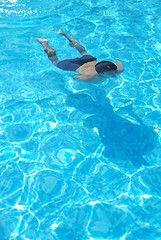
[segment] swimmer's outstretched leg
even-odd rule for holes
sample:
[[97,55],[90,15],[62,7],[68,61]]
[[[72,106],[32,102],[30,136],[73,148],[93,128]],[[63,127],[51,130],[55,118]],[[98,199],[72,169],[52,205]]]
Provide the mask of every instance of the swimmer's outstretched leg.
[[48,43],[48,40],[47,39],[37,38],[36,40],[43,46],[44,50],[48,56],[49,60],[56,66],[57,66],[57,64],[59,61],[57,56],[56,55],[55,50],[50,47]]
[[70,36],[65,33],[61,31],[61,30],[60,28],[57,32],[57,34],[61,34],[62,35],[68,39],[70,43],[69,45],[72,47],[75,47],[81,55],[87,55],[88,54],[85,48],[81,45],[75,40],[70,37]]

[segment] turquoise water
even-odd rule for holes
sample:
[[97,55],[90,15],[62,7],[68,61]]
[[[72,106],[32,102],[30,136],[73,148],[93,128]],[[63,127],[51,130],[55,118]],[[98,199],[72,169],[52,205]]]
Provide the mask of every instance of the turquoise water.
[[[69,0],[49,1],[0,0],[0,117],[0,240],[17,239],[77,240],[130,239],[161,239],[161,148],[160,144],[161,112],[161,97],[160,93],[161,85],[160,69],[161,55],[161,23],[160,19],[161,11],[160,0],[155,0],[95,1]],[[59,27],[85,46],[90,54],[97,57],[99,61],[106,59],[113,61],[120,58],[126,70],[116,78],[111,78],[98,85],[77,82],[73,80],[74,73],[64,72],[51,64],[40,45],[35,39],[39,37],[48,38],[50,44],[56,51],[60,59],[79,56],[75,49],[70,48],[66,39],[55,34]]]

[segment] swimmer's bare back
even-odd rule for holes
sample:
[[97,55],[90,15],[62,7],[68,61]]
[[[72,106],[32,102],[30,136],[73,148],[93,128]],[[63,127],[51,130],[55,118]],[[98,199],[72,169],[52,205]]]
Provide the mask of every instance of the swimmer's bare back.
[[[94,83],[100,83],[104,81],[108,77],[116,77],[118,73],[119,73],[123,72],[124,68],[122,64],[119,60],[116,60],[116,65],[107,61],[105,61],[98,63],[96,62],[96,58],[88,54],[88,53],[82,45],[81,45],[75,40],[65,33],[58,29],[57,34],[60,34],[69,40],[69,44],[71,47],[75,47],[75,48],[82,56],[83,57],[72,59],[68,59],[61,61],[59,61],[54,49],[51,48],[48,43],[48,40],[46,39],[37,38],[37,41],[43,46],[44,50],[48,56],[49,59],[54,65],[63,70],[70,71],[74,71],[79,73],[79,75],[74,76],[74,79],[81,81],[89,82]],[[108,65],[110,64],[108,63],[112,64],[114,65]]]

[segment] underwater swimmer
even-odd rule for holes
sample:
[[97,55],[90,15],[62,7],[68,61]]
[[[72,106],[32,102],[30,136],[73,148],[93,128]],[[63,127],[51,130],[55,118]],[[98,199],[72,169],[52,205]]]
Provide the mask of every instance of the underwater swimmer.
[[56,34],[60,34],[69,40],[69,44],[71,47],[75,47],[82,56],[81,58],[68,59],[61,61],[60,62],[57,56],[55,50],[50,47],[47,39],[37,38],[37,41],[43,46],[44,50],[48,56],[49,60],[57,67],[63,70],[70,71],[74,71],[79,73],[79,75],[74,76],[74,79],[94,83],[100,83],[104,81],[107,77],[116,77],[119,73],[123,72],[124,68],[122,64],[119,60],[116,60],[116,65],[113,63],[108,61],[96,62],[97,58],[94,57],[88,54],[84,47],[77,42],[77,41],[73,39],[68,35],[60,30],[58,30]]

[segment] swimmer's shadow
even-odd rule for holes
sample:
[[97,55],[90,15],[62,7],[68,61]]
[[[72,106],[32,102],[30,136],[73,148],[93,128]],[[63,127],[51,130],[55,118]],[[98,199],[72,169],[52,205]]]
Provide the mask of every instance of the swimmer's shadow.
[[114,159],[127,160],[132,162],[136,166],[147,165],[147,162],[145,161],[143,156],[154,148],[158,142],[158,138],[152,127],[148,127],[141,122],[141,120],[139,124],[135,124],[119,116],[113,112],[113,109],[108,99],[104,100],[102,105],[100,100],[101,98],[96,101],[93,100],[92,97],[87,94],[83,93],[78,93],[74,94],[68,94],[67,104],[74,107],[80,111],[86,114],[92,114],[92,116],[87,117],[84,122],[84,126],[90,129],[94,128],[98,128],[99,136],[104,146],[103,156]]

